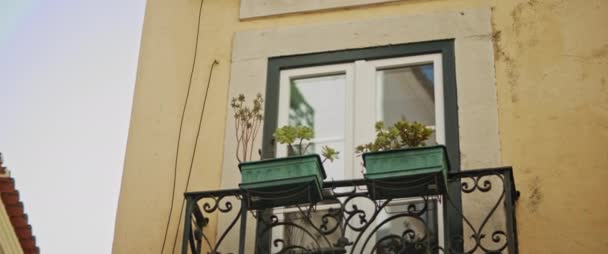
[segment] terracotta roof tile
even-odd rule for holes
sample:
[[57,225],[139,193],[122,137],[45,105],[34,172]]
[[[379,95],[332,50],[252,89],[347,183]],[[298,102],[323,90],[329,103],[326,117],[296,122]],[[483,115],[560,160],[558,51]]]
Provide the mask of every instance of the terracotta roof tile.
[[0,177],[0,192],[14,192],[15,190],[14,180],[12,178],[6,177]]
[[5,167],[3,167],[3,160],[1,152],[0,155],[0,175],[6,174],[6,170],[7,171]]
[[3,203],[17,237],[24,252],[24,254],[40,254],[39,248],[36,245],[36,241],[33,235],[32,228],[29,224],[27,214],[24,213],[24,206],[19,197],[19,193],[15,188],[15,182],[13,178],[4,176],[7,172],[6,168],[2,166],[3,161],[0,153],[0,201]]
[[0,193],[0,197],[4,203],[5,204],[14,204],[19,202],[19,195],[18,191],[13,191],[15,192],[4,192]]
[[25,213],[24,212],[23,204],[20,202],[16,204],[5,204],[5,209],[6,209],[9,216],[19,216]]
[[39,248],[37,247],[34,248],[24,249],[24,254],[39,254],[40,252],[39,253]]
[[36,242],[34,237],[28,237],[30,238],[19,239],[20,242],[23,249],[28,248],[32,248],[36,247]]
[[11,223],[14,225],[19,225],[28,224],[28,222],[27,215],[18,215],[14,216],[10,216]]

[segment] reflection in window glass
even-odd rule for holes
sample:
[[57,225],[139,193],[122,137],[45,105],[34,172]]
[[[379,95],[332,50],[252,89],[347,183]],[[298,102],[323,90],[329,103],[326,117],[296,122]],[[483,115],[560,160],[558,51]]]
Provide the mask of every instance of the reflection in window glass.
[[[378,95],[377,114],[378,120],[383,120],[389,126],[400,120],[417,121],[431,127],[435,127],[435,105],[433,64],[426,64],[409,66],[378,70],[376,74],[377,84],[377,97]],[[434,135],[430,140],[435,140]]]
[[[312,144],[309,149],[309,153],[320,153],[323,146],[328,145],[336,149],[340,152],[344,151],[345,109],[345,96],[346,76],[343,74],[308,78],[295,79],[291,81],[290,98],[289,124],[308,126],[314,130],[314,138],[311,140]],[[324,164],[328,179],[344,179],[344,159],[341,157],[332,163],[328,163]]]

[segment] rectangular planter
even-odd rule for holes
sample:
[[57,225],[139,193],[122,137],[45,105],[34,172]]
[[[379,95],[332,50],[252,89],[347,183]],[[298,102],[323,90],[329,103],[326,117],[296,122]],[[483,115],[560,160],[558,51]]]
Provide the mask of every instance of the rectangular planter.
[[449,169],[449,164],[446,149],[443,145],[434,146],[393,150],[387,151],[364,153],[363,158],[366,170],[365,177],[368,181],[368,189],[372,197],[377,199],[421,196],[445,194],[447,183],[447,173]]
[[298,204],[305,203],[316,202],[322,199],[322,189],[323,181],[326,177],[325,171],[318,154],[264,160],[251,162],[245,162],[238,165],[241,172],[241,181],[240,188],[247,191],[249,198],[248,202],[249,208],[255,209],[259,209]]

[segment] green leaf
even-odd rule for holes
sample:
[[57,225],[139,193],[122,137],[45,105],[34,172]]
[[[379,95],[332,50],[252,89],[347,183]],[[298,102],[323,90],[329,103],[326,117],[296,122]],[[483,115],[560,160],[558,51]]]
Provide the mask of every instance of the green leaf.
[[297,133],[296,136],[299,139],[309,140],[313,138],[314,137],[314,133],[312,129],[308,127],[304,126],[296,126]]
[[332,148],[328,146],[323,146],[322,149],[322,156],[326,159],[331,161],[332,162],[336,159],[338,159],[339,152]]
[[273,135],[277,143],[284,144],[292,144],[295,142],[297,135],[297,130],[296,128],[292,126],[287,125],[277,129]]
[[433,130],[418,122],[409,122],[405,120],[398,121],[392,126],[387,129],[383,121],[379,121],[375,123],[376,138],[373,142],[357,146],[356,153],[381,151],[386,150],[397,149],[407,147],[415,147],[424,146],[429,138],[433,134]]

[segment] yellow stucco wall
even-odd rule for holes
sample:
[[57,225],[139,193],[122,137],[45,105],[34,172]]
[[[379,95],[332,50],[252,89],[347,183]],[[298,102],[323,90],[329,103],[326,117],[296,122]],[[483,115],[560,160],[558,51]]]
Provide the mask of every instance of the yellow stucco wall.
[[608,145],[608,28],[608,1],[519,1],[511,3],[499,0],[494,12],[494,22],[496,45],[500,136],[504,164],[514,165],[516,182],[521,192],[517,215],[521,253],[605,253],[608,246],[608,199],[604,198],[608,195]]
[[[574,1],[406,0],[395,3],[365,7],[239,21],[239,0],[204,0],[197,60],[182,132],[177,171],[174,211],[165,253],[170,253],[191,158],[210,66],[214,60],[220,61],[214,71],[188,190],[207,190],[220,188],[225,123],[233,37],[235,32],[253,30],[281,28],[305,24],[326,24],[376,17],[405,15],[488,6],[493,8],[493,20],[500,138],[503,165],[514,165],[516,183],[522,194],[517,210],[520,248],[521,253],[599,253],[608,247],[608,241],[603,237],[608,227],[608,188],[601,186],[602,180],[608,180],[608,154],[605,148],[608,141],[608,33],[603,27],[608,24],[608,1]],[[148,0],[146,11],[130,130],[113,247],[113,253],[160,253],[169,210],[178,131],[182,109],[186,96],[193,55],[199,0]],[[212,219],[211,230],[216,226]]]

